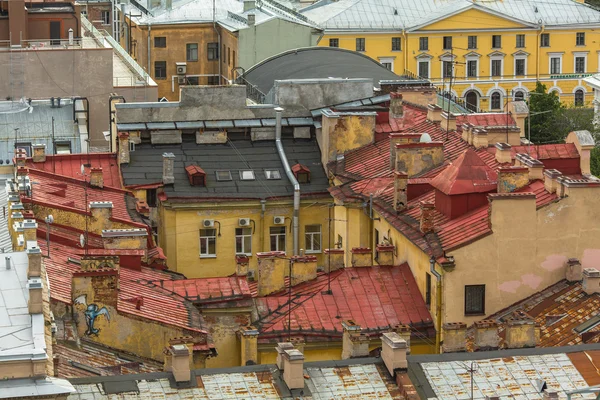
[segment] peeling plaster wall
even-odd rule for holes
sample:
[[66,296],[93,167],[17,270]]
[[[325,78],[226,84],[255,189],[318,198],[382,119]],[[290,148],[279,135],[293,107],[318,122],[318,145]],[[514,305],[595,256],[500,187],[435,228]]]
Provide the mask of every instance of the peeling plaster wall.
[[569,196],[546,206],[535,212],[535,200],[494,200],[491,215],[493,234],[447,254],[455,256],[456,270],[444,274],[444,321],[462,321],[468,324],[483,318],[479,316],[469,317],[464,316],[464,285],[486,284],[486,297],[485,314],[490,315],[565,278],[567,259],[573,257],[580,258],[583,268],[598,268],[600,261],[600,210],[597,204],[598,188],[570,188]]
[[323,116],[323,126],[317,138],[322,152],[322,164],[326,166],[328,162],[336,159],[337,155],[341,155],[348,151],[359,148],[372,143],[374,140],[375,116],[362,116],[344,115],[337,118]]
[[218,311],[204,309],[203,314],[204,318],[218,353],[218,357],[206,360],[206,368],[220,368],[240,366],[241,355],[240,352],[240,344],[236,332],[242,327],[250,325],[250,311],[246,312],[238,311],[234,312],[228,311],[231,309],[226,309]]

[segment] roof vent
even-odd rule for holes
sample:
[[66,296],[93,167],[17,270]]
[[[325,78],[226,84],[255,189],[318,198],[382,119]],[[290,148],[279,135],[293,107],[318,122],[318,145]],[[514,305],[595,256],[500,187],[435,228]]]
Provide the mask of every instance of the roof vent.
[[185,168],[191,186],[206,186],[206,174],[203,169],[196,165],[190,165]]
[[423,133],[420,138],[419,142],[422,143],[428,143],[432,141],[432,140],[431,136],[427,133]]

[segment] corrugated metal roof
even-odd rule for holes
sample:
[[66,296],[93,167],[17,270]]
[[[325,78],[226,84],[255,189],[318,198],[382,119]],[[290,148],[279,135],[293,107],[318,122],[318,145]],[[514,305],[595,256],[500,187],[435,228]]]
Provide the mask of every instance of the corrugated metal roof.
[[186,121],[182,122],[175,122],[177,128],[180,129],[199,129],[204,128],[204,122],[202,121],[197,121],[189,122]]
[[152,122],[148,122],[147,124],[146,122],[147,129],[154,130],[171,130],[176,129],[175,123],[173,122],[158,122],[160,123]]
[[234,123],[230,120],[231,121],[206,121],[205,124],[206,128],[232,128],[234,127]]
[[130,131],[145,130],[147,126],[143,123],[118,123],[116,128],[120,131]]
[[236,128],[237,127],[260,127],[262,126],[261,121],[260,119],[245,119],[243,120],[234,120],[233,122]]

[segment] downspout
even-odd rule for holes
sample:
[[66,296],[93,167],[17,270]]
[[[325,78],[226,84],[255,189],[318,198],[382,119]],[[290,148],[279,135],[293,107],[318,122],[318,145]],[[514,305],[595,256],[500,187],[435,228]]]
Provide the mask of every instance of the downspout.
[[279,156],[289,181],[294,185],[294,196],[293,226],[293,255],[298,255],[299,243],[299,220],[300,198],[300,186],[289,165],[281,140],[281,120],[283,108],[279,107],[275,108],[276,114],[276,145]]
[[436,260],[433,254],[430,259],[430,271],[432,275],[436,278],[436,323],[437,324],[436,331],[436,353],[439,354],[441,353],[441,341],[442,319],[442,277],[440,273],[436,271],[435,266]]
[[[114,100],[120,99],[124,103],[126,103],[126,99],[122,96],[118,95],[113,95],[109,97],[109,105],[108,103],[109,111],[109,139],[110,137],[109,144],[109,152],[112,153],[113,149],[113,144],[112,146],[113,140],[112,129],[114,120],[112,115],[116,113],[112,110],[112,105]],[[88,129],[88,136],[89,134],[89,127]]]
[[147,65],[148,63],[147,70],[148,76],[150,76],[152,70],[151,67],[151,22],[149,22],[148,25],[148,29],[147,48]]
[[265,251],[264,244],[264,232],[265,226],[264,221],[266,209],[266,200],[262,199],[263,200],[260,200],[261,207],[260,222],[260,250],[261,252]]
[[[216,33],[217,33],[218,39],[218,54],[222,53],[221,52],[221,36],[216,26],[216,11],[215,0],[213,0],[213,28]],[[221,65],[223,61],[224,54],[221,54],[217,61],[218,61],[219,84],[219,86],[222,82],[221,79],[222,73],[221,69]]]
[[541,38],[541,34],[543,34],[545,29],[544,25],[541,25],[541,29],[538,32],[538,36],[536,46],[536,81],[539,81],[540,78],[539,74],[540,66],[540,54]]
[[[404,41],[404,67],[404,71],[407,71],[408,69],[408,44],[407,35],[405,29],[402,29],[402,34]],[[418,75],[418,71],[414,71],[416,72],[416,75]]]

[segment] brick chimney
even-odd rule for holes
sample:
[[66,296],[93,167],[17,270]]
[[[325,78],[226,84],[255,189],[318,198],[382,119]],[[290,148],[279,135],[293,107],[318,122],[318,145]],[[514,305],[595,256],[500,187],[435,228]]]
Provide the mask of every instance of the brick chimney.
[[591,295],[596,293],[600,293],[600,271],[594,268],[585,268],[583,271],[583,275],[582,288],[585,293]]
[[572,282],[581,281],[583,278],[583,270],[582,266],[580,262],[577,258],[569,258],[566,264],[566,281]]
[[33,151],[32,158],[33,162],[36,163],[45,162],[46,160],[46,145],[44,144],[32,144],[32,153]]
[[249,257],[245,255],[237,255],[235,256],[236,264],[236,275],[239,276],[247,276],[249,271]]
[[462,124],[462,131],[461,136],[462,140],[470,144],[472,143],[471,132],[473,125],[467,122],[466,122]]
[[293,266],[292,269],[292,276],[291,281],[292,285],[300,284],[300,283],[316,279],[317,275],[317,257],[313,255],[307,255],[303,256],[296,256],[292,257]]
[[435,104],[429,104],[427,107],[427,120],[431,122],[441,122],[442,120],[441,114],[443,109],[439,106]]
[[377,244],[376,248],[377,256],[377,261],[378,265],[383,266],[394,266],[394,256],[395,246],[387,244]]
[[240,341],[241,349],[241,366],[252,365],[258,364],[258,339],[259,331],[253,326],[245,326],[238,330],[237,335]]
[[435,207],[433,203],[429,203],[424,201],[420,201],[420,229],[422,233],[426,234],[434,231],[434,215]]
[[508,193],[513,192],[525,186],[529,183],[529,170],[527,167],[511,166],[506,167],[500,167],[498,170],[498,184],[497,193]]
[[171,372],[172,372],[176,382],[188,382],[191,380],[190,357],[190,351],[188,347],[184,344],[176,344],[169,346],[168,351],[171,358]]
[[396,93],[392,92],[390,95],[390,104],[389,108],[390,118],[398,119],[403,117],[404,115],[403,102],[403,98],[401,93]]
[[23,230],[24,240],[27,241],[36,241],[37,239],[37,231],[38,225],[36,221],[32,219],[25,219],[23,222]]
[[521,312],[514,312],[507,320],[505,327],[505,346],[510,349],[527,348],[531,348],[536,346],[536,337],[535,320]]
[[112,213],[113,203],[109,201],[95,201],[89,203],[89,209],[92,217],[98,221],[103,221],[107,224],[111,217],[112,217]]
[[324,271],[328,273],[344,268],[344,255],[345,253],[343,249],[324,249],[324,255],[325,267]]
[[277,345],[275,348],[277,353],[276,364],[279,370],[283,370],[284,366],[283,359],[283,354],[285,350],[289,350],[294,349],[294,345],[292,343],[288,342],[279,342],[281,343],[277,343]]
[[409,325],[401,324],[392,327],[393,331],[393,332],[397,333],[400,337],[406,341],[407,345],[407,354],[410,354],[411,338],[411,329]]
[[441,120],[440,127],[443,131],[447,132],[448,131],[456,131],[457,127],[456,120],[456,116],[450,112],[450,113],[446,111],[442,111],[441,116]]
[[498,350],[500,342],[500,338],[498,334],[498,324],[493,320],[483,320],[474,322],[474,351],[483,351]]
[[415,143],[419,143],[420,139],[422,135],[421,133],[389,133],[390,143],[390,168],[395,169],[396,151],[396,145],[398,144]]
[[369,354],[369,336],[361,333],[361,327],[351,320],[342,321],[343,334],[342,349],[341,359],[345,359],[363,357],[367,357]]
[[162,181],[165,185],[174,183],[174,165],[175,157],[173,153],[163,153],[162,158],[163,156],[163,168]]
[[304,389],[304,356],[298,349],[287,349],[282,352],[283,366],[283,379],[289,389]]
[[506,143],[496,143],[495,146],[496,149],[495,158],[498,163],[512,163],[512,158],[511,153],[512,147],[510,144]]
[[29,293],[28,308],[29,314],[41,314],[43,311],[43,283],[41,278],[37,277],[28,279],[27,285],[29,289]]
[[372,258],[372,250],[369,248],[352,248],[351,252],[352,256],[351,257],[351,261],[352,267],[367,267],[373,265]]
[[546,169],[544,172],[544,183],[546,191],[550,193],[556,193],[560,185],[558,181],[559,178],[562,177],[562,173],[555,169]]
[[396,211],[400,211],[404,210],[407,206],[408,201],[407,197],[408,175],[404,172],[394,171],[394,208]]
[[94,167],[90,168],[90,184],[91,186],[96,187],[103,188],[103,169],[100,167]]
[[529,180],[544,180],[544,164],[540,161],[536,159],[525,153],[520,153],[516,155],[515,162],[515,166],[520,166],[527,167],[529,171]]
[[138,228],[134,228],[130,229],[106,229],[101,231],[102,242],[105,249],[112,250],[134,250],[147,249],[148,245],[148,232],[146,229]]
[[488,146],[488,135],[487,130],[483,129],[473,129],[472,131],[473,141],[473,145],[476,149],[483,148],[487,148]]
[[41,249],[38,247],[34,247],[26,250],[28,258],[28,263],[27,276],[28,278],[37,277],[41,277],[41,270],[42,258]]
[[258,261],[258,296],[265,296],[269,294],[277,292],[285,288],[285,276],[287,260],[281,257],[285,256],[285,252],[276,251],[271,252],[256,253]]
[[443,142],[422,142],[417,143],[410,143],[396,144],[396,153],[395,158],[396,160],[395,171],[404,172],[410,177],[432,169],[440,165],[444,162],[443,146]]
[[444,338],[442,348],[442,353],[462,352],[466,351],[466,331],[467,327],[465,323],[459,322],[455,323],[443,323]]
[[386,367],[391,375],[394,376],[398,370],[403,370],[407,369],[407,353],[408,347],[406,341],[395,332],[385,332],[381,338],[382,346],[381,357]]
[[119,164],[128,164],[130,161],[129,137],[129,133],[125,132],[118,132],[118,160]]

